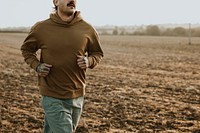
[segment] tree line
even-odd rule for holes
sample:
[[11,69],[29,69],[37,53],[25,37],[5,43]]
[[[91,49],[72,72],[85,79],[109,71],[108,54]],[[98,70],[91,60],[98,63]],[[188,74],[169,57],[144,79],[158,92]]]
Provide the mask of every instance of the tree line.
[[160,27],[156,25],[150,25],[146,26],[143,26],[135,28],[132,30],[126,31],[128,30],[122,27],[119,27],[115,26],[112,30],[110,29],[111,30],[102,29],[98,29],[100,32],[100,34],[104,35],[108,34],[106,35],[141,35],[158,36],[189,36],[190,32],[193,37],[200,37],[200,27],[193,28],[191,29],[182,27],[178,27],[170,28]]
[[[119,27],[120,26],[104,27],[106,26],[100,27],[96,27],[97,31],[102,35],[140,35],[157,36],[181,36],[186,37],[184,36],[189,36],[190,33],[192,37],[200,37],[200,27],[194,27],[190,29],[189,28],[181,27],[177,27],[169,28],[156,25],[148,25],[146,26],[141,26],[137,27],[132,26],[128,27],[129,28],[123,26]],[[0,32],[7,32],[11,33],[22,32],[29,32],[30,28],[31,27],[11,27],[9,28],[0,28]]]

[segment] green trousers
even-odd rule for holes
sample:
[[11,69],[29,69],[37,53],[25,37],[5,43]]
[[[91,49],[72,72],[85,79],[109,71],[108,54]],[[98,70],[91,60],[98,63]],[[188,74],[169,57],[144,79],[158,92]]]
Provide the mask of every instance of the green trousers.
[[42,96],[42,106],[44,110],[45,115],[44,122],[44,133],[70,133],[74,132],[78,124],[82,111],[83,104],[84,98],[82,97],[77,98],[73,99],[59,99],[51,97],[46,96]]

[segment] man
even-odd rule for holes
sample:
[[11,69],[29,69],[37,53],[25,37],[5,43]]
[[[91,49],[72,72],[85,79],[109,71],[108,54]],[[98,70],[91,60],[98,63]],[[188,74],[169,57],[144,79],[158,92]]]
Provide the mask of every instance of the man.
[[[100,61],[103,56],[103,52],[101,48],[98,35],[94,28],[82,19],[79,11],[76,11],[76,0],[53,0],[55,7],[55,13],[51,14],[49,19],[36,23],[31,29],[31,30],[21,47],[22,54],[26,62],[32,68],[36,70],[38,74],[38,81],[40,92],[42,96],[42,106],[44,110],[45,115],[44,130],[45,133],[70,133],[74,132],[78,123],[81,113],[83,105],[83,101],[85,93],[85,73],[87,68],[94,68]],[[41,50],[40,60],[37,60],[36,53],[40,48]]]

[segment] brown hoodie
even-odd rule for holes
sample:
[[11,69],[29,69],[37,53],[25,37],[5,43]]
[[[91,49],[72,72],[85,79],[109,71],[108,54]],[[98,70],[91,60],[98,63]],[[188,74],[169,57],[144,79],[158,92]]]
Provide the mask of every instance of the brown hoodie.
[[[87,51],[89,62],[89,68],[94,68],[100,61],[103,56],[103,52],[101,48],[98,35],[94,28],[82,19],[80,15],[80,12],[76,12],[74,19],[69,23],[62,21],[58,14],[51,14],[49,19],[39,22],[33,26],[30,32],[21,47],[22,54],[25,60],[32,68],[36,70],[37,66],[41,63],[46,63],[52,65],[51,71],[47,77],[39,77],[38,82],[40,90],[41,95],[51,96],[52,97],[64,99],[70,98],[74,98],[85,95],[85,74],[86,70],[80,69],[77,64],[77,56],[83,56]],[[41,48],[41,55],[40,60],[37,59],[36,52]]]

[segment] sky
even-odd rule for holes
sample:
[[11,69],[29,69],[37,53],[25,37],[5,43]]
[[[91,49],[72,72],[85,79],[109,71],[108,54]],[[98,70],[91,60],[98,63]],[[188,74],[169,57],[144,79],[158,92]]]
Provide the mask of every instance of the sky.
[[[139,25],[162,24],[185,24],[187,23],[196,24],[200,23],[200,15],[199,17],[200,10],[199,6],[200,4],[200,0],[77,0],[77,10],[80,10],[83,18],[90,23],[95,26],[113,25],[120,26]],[[31,26],[37,22],[48,18],[50,13],[53,11],[53,5],[52,0],[0,0],[1,4],[0,13],[0,28],[13,27],[27,27]]]

